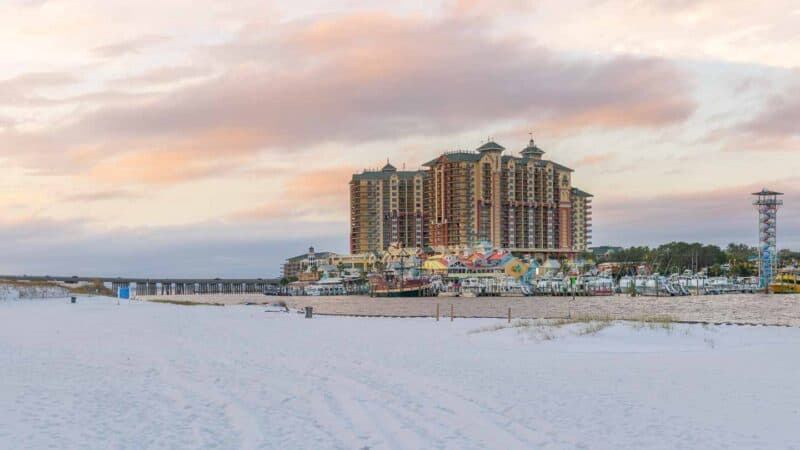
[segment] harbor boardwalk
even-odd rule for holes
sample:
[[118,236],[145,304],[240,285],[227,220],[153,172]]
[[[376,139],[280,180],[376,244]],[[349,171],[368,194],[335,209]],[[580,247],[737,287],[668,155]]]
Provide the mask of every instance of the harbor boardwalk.
[[171,302],[230,305],[251,303],[268,304],[284,301],[291,309],[298,309],[308,306],[314,307],[314,314],[361,316],[408,317],[434,317],[439,303],[442,317],[449,316],[452,304],[455,317],[494,318],[506,318],[510,307],[513,318],[558,318],[594,316],[625,320],[635,320],[667,316],[675,321],[800,326],[800,295],[737,294],[710,296],[668,297],[631,297],[627,295],[588,297],[578,297],[573,300],[569,297],[480,297],[476,298],[446,297],[414,298],[374,298],[366,296],[306,297],[275,297],[256,294],[228,295],[195,295],[151,296],[139,297],[144,300],[162,299]]

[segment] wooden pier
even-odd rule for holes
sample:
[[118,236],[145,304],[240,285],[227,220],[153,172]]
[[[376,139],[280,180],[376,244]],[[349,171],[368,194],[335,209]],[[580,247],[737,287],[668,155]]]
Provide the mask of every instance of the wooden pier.
[[207,294],[241,294],[262,293],[269,287],[277,287],[280,283],[280,279],[230,279],[216,278],[212,279],[190,278],[185,279],[163,278],[93,277],[65,276],[58,276],[0,275],[0,280],[5,280],[17,282],[48,282],[64,284],[93,283],[102,283],[110,286],[112,291],[116,292],[120,288],[133,288],[136,295],[184,295]]

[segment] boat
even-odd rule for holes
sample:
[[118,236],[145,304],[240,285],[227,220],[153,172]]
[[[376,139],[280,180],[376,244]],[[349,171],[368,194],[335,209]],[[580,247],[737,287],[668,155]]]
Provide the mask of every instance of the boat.
[[461,293],[462,297],[476,297],[484,295],[486,287],[482,281],[475,277],[465,278],[461,283]]
[[430,295],[432,291],[429,280],[425,278],[407,279],[395,276],[393,271],[387,271],[382,275],[372,275],[369,277],[370,287],[370,294],[374,297],[421,297]]
[[[372,274],[368,276],[370,288],[370,295],[374,297],[415,297],[434,296],[437,292],[437,288],[441,287],[441,278],[437,280],[433,280],[427,277],[421,277],[412,274],[415,272],[412,270],[410,275],[406,278],[406,270],[410,268],[414,270],[415,266],[407,267],[406,260],[413,256],[408,253],[405,248],[400,247],[396,255],[399,259],[399,263],[396,268],[400,271],[393,269],[384,270],[382,274]],[[433,282],[437,282],[435,287]]]
[[344,287],[341,283],[337,284],[329,283],[331,284],[315,284],[305,287],[305,295],[312,296],[324,296],[345,295],[346,291]]
[[614,290],[613,287],[613,279],[609,276],[583,276],[578,278],[577,283],[580,290],[584,295],[612,295]]
[[793,293],[800,294],[800,269],[796,268],[791,268],[787,269],[782,269],[777,276],[775,281],[769,285],[769,289],[771,293],[786,294]]

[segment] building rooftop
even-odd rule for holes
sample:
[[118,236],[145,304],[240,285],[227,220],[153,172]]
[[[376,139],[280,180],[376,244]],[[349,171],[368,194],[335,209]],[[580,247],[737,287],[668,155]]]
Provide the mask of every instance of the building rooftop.
[[[287,257],[287,262],[294,262],[303,261],[307,259],[309,253],[305,253],[300,255],[288,258]],[[336,254],[332,252],[316,252],[314,257],[318,260],[325,259]]]
[[498,151],[502,152],[506,149],[502,146],[493,141],[488,141],[488,142],[484,144],[477,148],[478,153],[479,152],[492,151]]
[[552,161],[545,161],[545,163],[549,163],[553,165],[556,169],[563,171],[574,172],[574,170],[570,168]]
[[[502,151],[506,149],[492,140],[481,146],[475,151],[454,151],[446,152],[434,159],[422,164],[426,167],[431,167],[443,160],[449,162],[476,162],[480,160],[484,152],[493,151]],[[527,161],[534,160],[538,167],[542,167],[548,164],[552,164],[557,170],[571,172],[575,170],[555,162],[547,160],[541,160],[540,158],[545,152],[535,145],[534,141],[531,139],[528,145],[522,152],[521,156],[506,155],[502,156],[502,161],[516,160]]]
[[530,139],[528,146],[523,149],[520,153],[525,157],[529,157],[540,156],[544,154],[545,152],[535,145],[534,140]]
[[[370,170],[366,170],[359,174],[354,174],[352,178],[353,181],[364,180],[376,180],[387,179],[392,176],[396,176],[400,178],[412,178],[415,176],[423,174],[427,171],[423,170],[415,171],[397,171],[395,167],[394,170],[387,170],[385,166],[381,171]],[[388,165],[392,168],[394,166]]]
[[784,195],[784,194],[779,192],[773,191],[771,191],[763,187],[762,191],[758,192],[752,193],[752,195],[757,196],[761,195],[762,196],[771,196]]
[[593,197],[593,195],[577,188],[572,187],[572,193],[577,196],[582,197]]
[[446,152],[434,159],[422,165],[425,166],[430,167],[438,163],[440,159],[444,158],[448,161],[455,162],[475,162],[480,160],[481,156],[479,153],[467,151],[455,151],[451,152]]

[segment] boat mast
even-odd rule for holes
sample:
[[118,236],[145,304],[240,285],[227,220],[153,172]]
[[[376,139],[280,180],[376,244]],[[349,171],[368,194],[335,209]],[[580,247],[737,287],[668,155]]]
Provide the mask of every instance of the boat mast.
[[399,254],[401,267],[400,268],[400,288],[402,289],[404,286],[404,275],[405,263],[405,259],[408,254],[405,249],[402,245],[402,242],[400,245],[401,250]]

